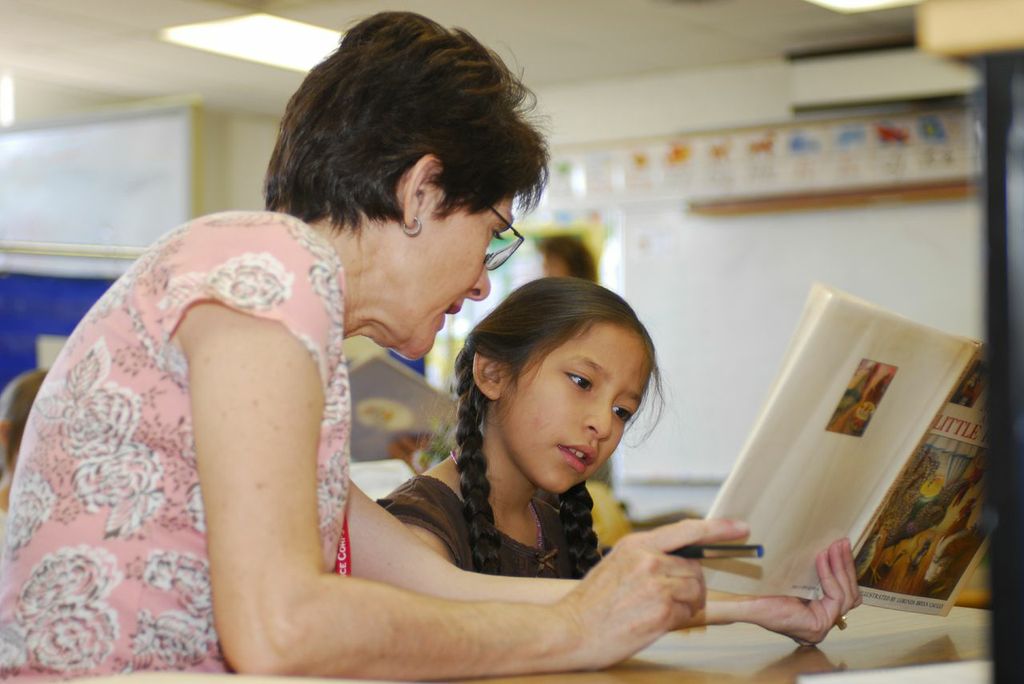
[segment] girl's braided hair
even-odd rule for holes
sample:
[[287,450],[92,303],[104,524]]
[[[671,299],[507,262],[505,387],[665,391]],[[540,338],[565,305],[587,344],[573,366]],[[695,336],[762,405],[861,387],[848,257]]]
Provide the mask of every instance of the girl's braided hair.
[[[464,515],[468,523],[474,570],[489,574],[500,574],[500,539],[489,500],[490,494],[486,458],[483,452],[483,428],[491,402],[475,384],[472,362],[477,354],[505,365],[514,390],[516,380],[553,350],[599,323],[610,323],[636,333],[646,349],[649,373],[643,394],[652,386],[660,397],[660,378],[652,340],[633,310],[620,296],[597,284],[576,278],[543,278],[526,284],[515,291],[473,328],[455,362],[455,392],[459,397],[455,433]],[[574,577],[581,577],[600,560],[591,514],[593,503],[582,481],[559,496],[559,513],[566,537]]]

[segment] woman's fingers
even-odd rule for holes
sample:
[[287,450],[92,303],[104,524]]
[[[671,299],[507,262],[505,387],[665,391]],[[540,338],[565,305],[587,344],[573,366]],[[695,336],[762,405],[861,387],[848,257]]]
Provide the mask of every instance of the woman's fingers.
[[833,569],[832,558],[833,545],[826,550],[819,553],[816,557],[816,567],[824,598],[823,602],[828,610],[829,605],[834,604],[836,613],[842,608],[845,592]]
[[[666,574],[670,593],[674,601],[687,604],[690,608],[692,614],[704,609],[706,601],[706,590],[702,570],[695,561],[682,561],[688,566],[684,568],[670,568]],[[697,567],[688,567],[692,564]]]
[[835,542],[825,551],[819,554],[815,560],[824,596],[821,602],[821,606],[832,623],[860,604],[861,600],[850,544],[848,540],[844,539]]
[[641,532],[637,536],[643,538],[643,543],[650,548],[663,552],[671,551],[688,545],[738,540],[749,535],[749,526],[744,522],[729,520],[688,519],[657,528],[648,532]]
[[856,571],[853,562],[851,547],[848,539],[842,539],[832,544],[828,550],[829,558],[829,564],[842,591],[840,606],[840,613],[842,614],[860,604],[860,594],[857,582]]
[[861,605],[862,599],[858,583],[858,578],[851,545],[849,539],[844,539],[843,561],[844,573],[848,580],[850,591],[851,603],[847,609],[851,609]]

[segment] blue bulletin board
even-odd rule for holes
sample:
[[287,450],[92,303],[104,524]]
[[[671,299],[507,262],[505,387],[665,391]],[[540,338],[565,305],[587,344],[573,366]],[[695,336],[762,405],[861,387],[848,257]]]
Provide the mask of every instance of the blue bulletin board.
[[37,366],[36,346],[38,335],[68,335],[83,316],[108,288],[111,281],[103,279],[66,278],[3,273],[0,277],[0,388],[16,375]]

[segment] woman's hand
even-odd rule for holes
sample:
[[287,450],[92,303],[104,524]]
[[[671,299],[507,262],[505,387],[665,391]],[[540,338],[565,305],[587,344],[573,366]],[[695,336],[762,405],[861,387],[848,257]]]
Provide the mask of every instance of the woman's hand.
[[819,643],[846,613],[862,603],[849,540],[841,539],[833,543],[816,557],[816,566],[824,597],[814,600],[806,600],[793,597],[761,597],[738,600],[734,608],[741,609],[741,614],[734,615],[735,619],[753,623],[794,639],[798,644],[806,646]]
[[632,654],[669,630],[702,623],[706,592],[700,562],[669,555],[664,552],[686,545],[736,540],[750,533],[747,524],[725,520],[686,520],[652,530],[630,534],[623,538],[557,607],[567,609],[578,626],[578,633],[585,637],[584,655],[589,667],[599,664],[610,665]]

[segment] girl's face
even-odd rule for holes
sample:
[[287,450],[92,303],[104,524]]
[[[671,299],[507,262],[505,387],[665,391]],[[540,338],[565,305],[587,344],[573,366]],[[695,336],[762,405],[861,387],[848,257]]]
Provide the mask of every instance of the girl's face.
[[505,379],[500,397],[488,414],[483,446],[489,462],[496,458],[506,458],[536,487],[560,494],[592,475],[611,455],[619,443],[627,423],[639,408],[642,393],[649,375],[648,360],[642,340],[635,332],[611,323],[598,323],[579,336],[564,343],[527,371],[513,389]]

